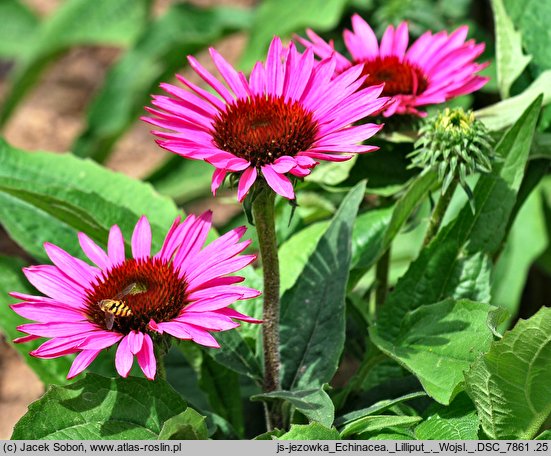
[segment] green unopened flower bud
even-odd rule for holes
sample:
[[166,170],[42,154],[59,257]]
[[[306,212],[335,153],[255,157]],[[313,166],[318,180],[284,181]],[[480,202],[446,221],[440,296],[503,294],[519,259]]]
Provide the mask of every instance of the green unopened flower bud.
[[420,137],[414,145],[415,149],[409,156],[412,161],[410,167],[420,167],[426,169],[436,169],[442,186],[442,193],[446,192],[452,182],[456,181],[463,187],[472,203],[472,193],[466,181],[466,177],[477,172],[491,173],[493,156],[492,139],[484,124],[476,119],[472,111],[466,112],[461,108],[451,109],[447,108],[428,121],[419,131]]

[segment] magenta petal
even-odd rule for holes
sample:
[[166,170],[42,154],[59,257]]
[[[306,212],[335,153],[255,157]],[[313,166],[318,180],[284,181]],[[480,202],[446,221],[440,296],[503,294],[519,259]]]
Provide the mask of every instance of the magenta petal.
[[113,345],[119,341],[124,335],[117,333],[113,331],[107,331],[99,330],[97,331],[86,336],[86,337],[78,346],[79,349],[88,349],[97,350],[106,348]]
[[295,196],[292,184],[286,176],[279,174],[273,169],[271,165],[262,166],[262,173],[266,180],[269,186],[277,193],[286,198],[291,200],[295,198]]
[[193,325],[185,323],[181,323],[181,324],[191,336],[192,340],[198,344],[213,348],[219,348],[220,346],[214,337],[206,331]]
[[197,301],[190,304],[185,307],[184,312],[200,312],[216,310],[221,308],[226,307],[232,304],[236,301],[242,298],[242,295],[237,293],[229,293],[209,298],[207,297]]
[[243,201],[248,191],[255,181],[257,177],[257,172],[256,167],[250,165],[243,173],[239,181],[238,188],[238,199],[241,203]]
[[30,320],[34,320],[41,323],[55,321],[76,322],[85,319],[84,314],[77,310],[67,305],[54,303],[40,303],[24,302],[11,305],[12,310],[21,316]]
[[79,241],[82,249],[89,259],[94,263],[100,268],[104,270],[108,269],[110,265],[110,261],[109,258],[103,249],[102,249],[93,241],[85,234],[80,232],[78,235]]
[[149,380],[153,380],[155,378],[156,370],[156,360],[154,355],[153,344],[152,340],[148,334],[144,334],[144,338],[142,348],[137,355],[138,363],[142,370],[144,374]]
[[111,265],[115,266],[124,262],[125,260],[125,250],[124,239],[120,229],[117,225],[113,225],[110,230],[108,242],[108,255],[111,261]]
[[139,220],[135,227],[132,237],[132,254],[135,259],[142,259],[150,257],[151,245],[151,228],[147,218],[143,215]]
[[223,308],[215,311],[218,313],[226,316],[231,318],[243,321],[250,323],[263,323],[263,321],[251,317],[241,313],[231,308]]
[[[241,295],[241,299],[249,299],[258,297],[261,293],[261,292],[255,289],[247,287],[220,285],[222,286],[217,286],[194,291],[188,294],[187,298],[191,301],[195,301],[203,299],[214,299],[222,295],[235,293]],[[192,303],[185,308],[188,310]]]
[[50,243],[45,243],[44,247],[49,257],[55,265],[69,277],[82,286],[86,287],[95,280],[97,273],[97,269],[74,257],[62,249]]
[[126,335],[120,342],[117,349],[115,359],[115,364],[117,371],[122,377],[126,378],[131,369],[133,362],[134,356],[130,349],[129,335]]
[[83,350],[76,356],[68,373],[67,379],[71,379],[78,375],[92,363],[101,351],[102,350]]
[[190,313],[185,313],[178,317],[176,321],[191,324],[201,328],[213,331],[223,331],[233,329],[239,326],[239,324],[234,322],[227,316],[213,312],[204,312],[196,313],[188,312]]
[[282,156],[275,160],[273,164],[271,165],[273,170],[277,173],[282,174],[287,173],[297,165],[297,162],[294,157],[286,156]]
[[224,169],[220,169],[216,168],[214,172],[212,178],[211,190],[213,194],[213,196],[216,196],[216,193],[218,189],[224,180],[228,172]]
[[128,340],[128,344],[130,351],[132,354],[136,354],[142,349],[144,338],[144,333],[143,333],[139,331],[130,331],[130,332],[127,336]]

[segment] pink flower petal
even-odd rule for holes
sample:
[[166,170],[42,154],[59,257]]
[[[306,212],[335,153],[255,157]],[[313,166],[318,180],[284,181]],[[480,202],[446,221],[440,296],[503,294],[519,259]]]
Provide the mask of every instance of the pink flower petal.
[[144,333],[143,333],[139,331],[129,331],[131,332],[127,335],[128,341],[128,346],[132,354],[136,354],[142,349],[144,338]]
[[150,257],[151,249],[151,228],[148,219],[143,215],[139,220],[135,227],[132,237],[132,254],[135,259],[144,259]]
[[125,260],[125,250],[124,239],[120,229],[117,225],[113,225],[110,230],[108,242],[108,254],[111,264],[111,266],[115,266],[124,262]]
[[122,377],[126,378],[130,372],[133,362],[134,356],[130,348],[129,335],[126,335],[120,342],[117,349],[115,359],[115,364],[117,371]]
[[49,257],[56,266],[68,276],[83,287],[88,287],[90,283],[94,281],[99,272],[99,271],[81,260],[74,257],[62,249],[50,243],[45,243],[44,247]]
[[257,171],[255,166],[249,166],[243,173],[239,181],[238,188],[238,199],[241,203],[245,198],[250,188],[254,183],[257,177]]
[[263,321],[250,317],[235,310],[227,307],[228,308],[224,308],[216,310],[216,313],[218,313],[226,316],[231,318],[243,321],[250,323],[263,323]]
[[236,301],[242,298],[242,294],[236,293],[229,293],[227,294],[219,295],[211,298],[207,297],[192,303],[188,305],[184,308],[184,313],[193,312],[202,312],[215,310],[226,307],[232,304]]
[[153,380],[155,378],[156,370],[156,360],[154,355],[153,344],[152,340],[148,334],[144,334],[144,338],[142,348],[137,355],[138,363],[142,370],[144,374],[149,380]]
[[79,242],[83,251],[91,261],[97,265],[101,269],[106,270],[110,267],[110,262],[109,258],[103,249],[102,249],[84,233],[78,233]]
[[216,193],[218,189],[224,180],[226,176],[228,171],[224,169],[220,169],[216,168],[214,172],[212,178],[211,190],[213,194],[213,196],[216,196]]
[[268,184],[275,192],[286,198],[291,200],[295,198],[295,196],[292,184],[288,178],[281,174],[279,174],[273,169],[271,165],[262,166],[262,173]]
[[67,379],[71,379],[78,375],[90,365],[95,359],[102,350],[83,350],[76,356],[68,373]]

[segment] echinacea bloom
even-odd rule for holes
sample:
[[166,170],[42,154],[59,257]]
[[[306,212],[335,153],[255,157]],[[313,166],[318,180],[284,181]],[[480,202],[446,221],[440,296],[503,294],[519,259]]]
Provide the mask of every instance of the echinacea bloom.
[[320,62],[316,61],[311,49],[301,55],[292,44],[284,48],[279,38],[275,37],[270,46],[265,64],[257,61],[248,80],[242,72],[238,72],[215,50],[210,48],[210,54],[226,85],[219,81],[192,57],[187,57],[192,68],[215,92],[215,96],[179,75],[177,77],[187,90],[168,84],[160,85],[170,96],[153,96],[152,104],[158,109],[145,108],[156,117],[142,119],[171,132],[155,131],[160,146],[187,158],[205,160],[216,168],[211,182],[214,195],[228,173],[241,173],[238,186],[238,200],[242,201],[257,178],[261,176],[274,191],[288,199],[294,199],[294,188],[288,176],[306,177],[319,160],[346,161],[355,154],[376,151],[377,147],[360,144],[376,133],[383,126],[372,124],[350,126],[355,122],[384,109],[389,98],[379,98],[383,85],[366,87],[361,65],[349,68],[337,77],[332,77],[338,60],[331,56]]
[[387,117],[397,114],[410,114],[423,117],[427,114],[420,111],[416,107],[441,103],[458,96],[479,90],[489,79],[475,74],[486,67],[488,63],[479,64],[474,61],[484,50],[484,43],[475,44],[474,40],[465,41],[468,31],[468,26],[461,26],[451,34],[441,31],[435,34],[428,30],[408,48],[409,36],[407,22],[403,22],[395,28],[391,25],[387,28],[379,44],[376,36],[369,24],[356,14],[351,17],[353,31],[345,30],[343,36],[345,45],[351,56],[350,60],[334,50],[333,43],[328,43],[311,30],[307,30],[308,40],[297,36],[299,42],[322,58],[335,54],[337,62],[336,75],[344,72],[353,65],[363,64],[363,74],[368,76],[364,84],[371,85],[385,83],[383,95],[393,97],[394,102],[382,113]]
[[254,261],[255,255],[239,255],[251,242],[239,242],[245,231],[245,227],[236,228],[202,248],[211,226],[211,213],[207,212],[198,217],[190,215],[182,223],[178,216],[170,229],[159,252],[151,256],[151,227],[145,215],[136,224],[131,240],[132,258],[126,258],[124,239],[118,226],[112,226],[109,235],[107,253],[82,232],[78,236],[82,250],[97,267],[88,264],[50,243],[45,243],[45,249],[53,264],[25,267],[24,273],[32,285],[46,296],[35,296],[12,292],[12,296],[23,301],[11,306],[17,314],[37,322],[19,326],[18,330],[29,335],[15,341],[24,342],[42,337],[51,338],[31,353],[34,357],[51,358],[78,353],[68,374],[70,379],[88,367],[101,351],[118,343],[115,359],[116,369],[121,376],[126,377],[131,369],[135,355],[145,377],[153,380],[157,371],[153,343],[165,333],[178,339],[190,340],[208,347],[220,347],[209,331],[224,331],[240,326],[234,320],[256,323],[260,322],[227,307],[237,301],[255,297],[260,294],[257,290],[236,285],[243,277],[228,276]]

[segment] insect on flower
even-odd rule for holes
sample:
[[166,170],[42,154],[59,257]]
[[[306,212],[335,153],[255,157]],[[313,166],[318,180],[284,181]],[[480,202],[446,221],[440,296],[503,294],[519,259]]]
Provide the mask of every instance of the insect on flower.
[[82,250],[95,266],[76,258],[53,244],[45,243],[45,249],[53,264],[24,267],[25,276],[44,296],[35,296],[12,292],[12,296],[22,301],[11,306],[16,313],[35,322],[21,325],[18,330],[27,334],[14,342],[22,343],[42,337],[50,338],[30,354],[39,358],[54,358],[71,354],[77,354],[68,375],[71,379],[89,366],[102,350],[116,344],[115,366],[120,375],[126,377],[129,373],[135,356],[145,376],[152,380],[156,373],[156,361],[153,344],[169,342],[173,338],[190,341],[209,347],[218,348],[219,344],[210,332],[230,330],[240,325],[235,320],[256,323],[261,322],[228,307],[238,301],[256,297],[260,294],[256,289],[235,285],[245,278],[231,275],[254,261],[256,255],[240,255],[249,245],[251,241],[239,242],[246,230],[244,226],[232,230],[203,247],[211,227],[211,213],[207,212],[198,217],[190,215],[183,221],[178,217],[168,232],[160,251],[155,254],[151,254],[151,228],[147,218],[142,216],[136,225],[131,239],[132,257],[126,258],[124,240],[119,227],[115,225],[110,230],[106,252],[84,233],[79,233],[79,240]]

